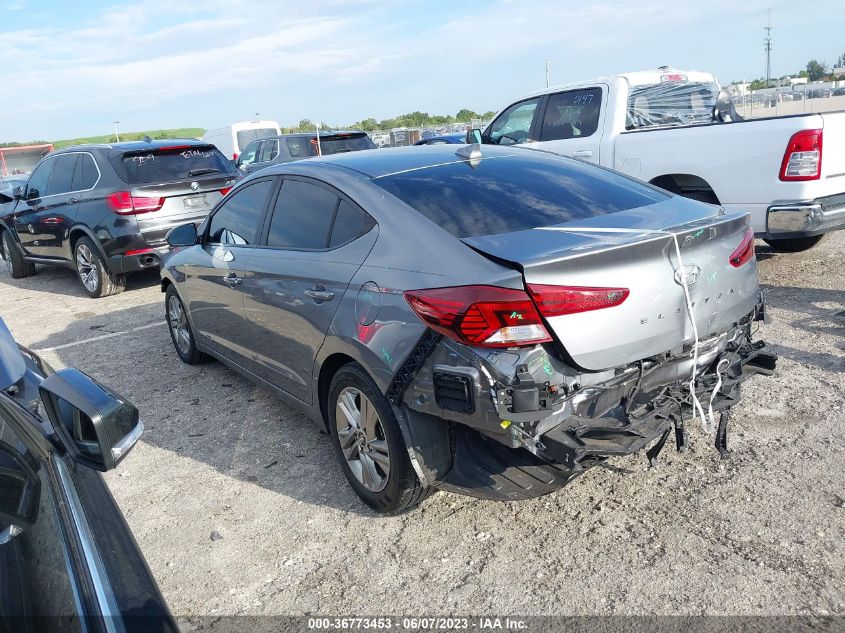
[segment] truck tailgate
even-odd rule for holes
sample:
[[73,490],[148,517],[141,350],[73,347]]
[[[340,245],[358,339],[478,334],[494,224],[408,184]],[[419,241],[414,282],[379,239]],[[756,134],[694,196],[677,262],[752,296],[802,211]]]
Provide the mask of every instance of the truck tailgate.
[[819,115],[823,118],[823,140],[822,157],[821,190],[817,197],[821,197],[845,193],[845,112],[834,112]]

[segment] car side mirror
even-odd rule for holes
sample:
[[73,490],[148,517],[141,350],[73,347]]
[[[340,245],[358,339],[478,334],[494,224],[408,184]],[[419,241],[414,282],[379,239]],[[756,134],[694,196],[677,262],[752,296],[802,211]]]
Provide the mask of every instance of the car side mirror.
[[99,471],[107,471],[115,468],[137,442],[143,430],[137,408],[115,392],[92,379],[77,369],[67,368],[57,371],[42,382],[39,387],[41,397],[55,432],[74,461]]
[[12,193],[12,198],[16,200],[22,199],[23,195],[23,187],[22,187],[18,185],[13,188]]
[[40,502],[40,481],[36,472],[21,453],[5,442],[0,441],[0,546],[33,526],[37,519]]
[[482,144],[482,134],[480,129],[474,128],[467,131],[466,142],[468,144]]
[[166,237],[167,243],[172,247],[194,246],[197,242],[198,236],[196,226],[192,223],[188,223],[176,227],[169,232]]

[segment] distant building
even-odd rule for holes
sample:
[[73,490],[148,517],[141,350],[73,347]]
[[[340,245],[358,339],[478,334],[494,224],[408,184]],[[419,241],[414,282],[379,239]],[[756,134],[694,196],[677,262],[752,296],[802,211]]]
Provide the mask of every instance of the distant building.
[[31,172],[34,167],[44,155],[54,150],[53,144],[39,144],[34,145],[0,148],[0,177],[5,177],[20,174],[26,174]]

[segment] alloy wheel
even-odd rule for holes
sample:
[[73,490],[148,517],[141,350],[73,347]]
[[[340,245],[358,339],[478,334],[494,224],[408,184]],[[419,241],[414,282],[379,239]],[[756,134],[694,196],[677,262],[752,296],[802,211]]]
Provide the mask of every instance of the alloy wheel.
[[11,258],[11,254],[8,243],[7,239],[2,239],[2,244],[3,256],[5,263],[10,275],[12,275],[13,271]]
[[168,323],[175,343],[179,351],[184,355],[189,355],[192,341],[186,314],[178,297],[175,294],[170,296],[168,303]]
[[78,274],[85,288],[92,293],[96,292],[99,279],[97,265],[97,261],[91,251],[84,243],[78,246],[76,253],[76,259]]
[[340,393],[337,398],[335,419],[340,446],[351,471],[359,482],[370,492],[381,492],[387,484],[390,472],[390,457],[387,439],[375,406],[358,388],[346,387]]

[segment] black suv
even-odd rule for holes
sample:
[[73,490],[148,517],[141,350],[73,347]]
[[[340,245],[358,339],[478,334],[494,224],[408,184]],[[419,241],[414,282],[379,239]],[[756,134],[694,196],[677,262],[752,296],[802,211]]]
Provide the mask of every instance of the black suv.
[[245,147],[235,163],[246,175],[274,164],[291,162],[321,155],[329,155],[346,152],[373,149],[378,148],[364,131],[335,131],[333,132],[321,132],[319,136],[319,147],[316,133],[302,133],[286,134],[274,137],[255,140]]
[[168,249],[164,238],[171,228],[189,222],[200,221],[242,176],[213,145],[194,140],[144,141],[104,145],[79,145],[51,153],[40,161],[24,186],[15,188],[12,202],[0,206],[0,236],[3,257],[13,279],[35,274],[35,264],[53,264],[75,269],[86,292],[94,298],[120,293],[125,287],[125,274],[142,269],[159,266],[162,256]]

